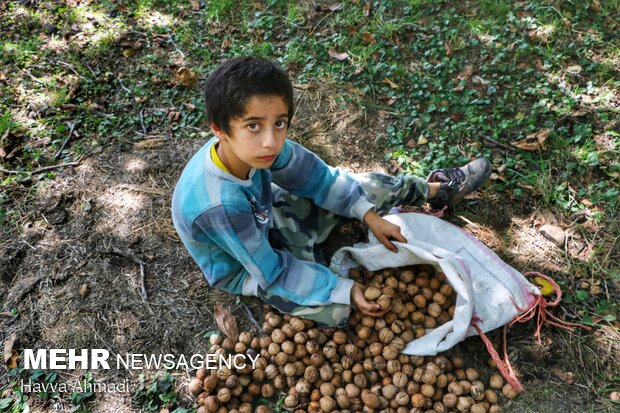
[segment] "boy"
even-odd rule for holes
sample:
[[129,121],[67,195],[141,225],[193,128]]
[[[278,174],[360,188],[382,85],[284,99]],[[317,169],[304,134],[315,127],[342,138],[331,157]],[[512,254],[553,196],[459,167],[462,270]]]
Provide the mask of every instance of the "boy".
[[468,193],[479,188],[489,177],[491,170],[488,160],[480,158],[463,167],[433,171],[426,180],[406,175],[397,178],[375,173],[355,176],[328,166],[310,151],[285,138],[294,110],[293,89],[288,76],[275,62],[255,57],[241,57],[222,62],[206,81],[205,95],[209,126],[215,136],[195,154],[184,169],[174,192],[172,210],[174,225],[182,241],[205,275],[210,285],[236,294],[255,295],[282,312],[314,320],[321,325],[341,326],[345,323],[353,306],[364,314],[378,317],[385,313],[379,306],[365,300],[362,285],[337,275],[322,264],[317,247],[337,224],[352,218],[362,219],[388,250],[397,251],[391,240],[406,243],[399,227],[380,217],[396,205],[420,205],[427,200],[436,208],[453,205]]

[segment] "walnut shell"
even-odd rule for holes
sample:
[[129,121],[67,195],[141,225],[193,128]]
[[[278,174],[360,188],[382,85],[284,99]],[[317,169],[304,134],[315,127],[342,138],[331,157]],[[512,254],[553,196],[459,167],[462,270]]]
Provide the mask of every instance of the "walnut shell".
[[364,292],[364,297],[369,301],[374,301],[381,296],[381,292],[382,291],[377,288],[373,287],[368,287]]
[[452,393],[448,393],[443,395],[443,399],[442,400],[444,405],[449,408],[452,408],[456,406],[458,400],[458,396]]
[[189,392],[195,396],[198,396],[203,390],[203,380],[197,377],[196,377],[192,379],[188,385],[188,388]]
[[502,389],[504,382],[503,377],[499,374],[494,374],[489,378],[490,387],[494,389]]
[[380,404],[379,397],[375,394],[366,389],[363,389],[361,394],[361,398],[363,403],[366,407],[371,409],[375,409],[379,408]]
[[389,345],[384,347],[382,353],[383,357],[387,360],[392,360],[397,358],[399,354],[399,350],[395,347],[391,345]]
[[323,396],[319,401],[320,409],[327,413],[335,410],[336,406],[336,401],[332,398],[328,396]]
[[387,310],[390,308],[391,304],[391,299],[389,296],[385,295],[381,295],[376,301],[379,306],[380,306],[382,310]]
[[502,387],[502,392],[504,396],[510,399],[511,399],[515,398],[518,394],[511,384],[507,383]]
[[296,407],[299,403],[299,400],[297,396],[293,395],[290,395],[286,396],[283,403],[286,408],[292,408]]
[[415,278],[415,275],[413,271],[409,270],[404,270],[400,272],[399,276],[400,280],[408,284],[412,282]]
[[211,396],[206,397],[203,405],[208,413],[215,413],[217,410],[219,406],[218,401],[216,396],[213,395]]
[[407,385],[408,381],[408,378],[406,374],[402,372],[396,372],[392,377],[392,382],[396,387],[403,388]]
[[428,305],[427,310],[428,315],[435,318],[440,316],[442,311],[442,309],[440,305],[436,303],[433,302]]
[[411,399],[409,395],[404,391],[401,391],[396,395],[394,399],[398,405],[403,406],[409,404]]
[[399,391],[397,387],[396,386],[392,384],[387,384],[389,385],[386,385],[381,388],[381,392],[384,397],[389,400],[392,400],[396,395]]
[[497,393],[494,390],[488,389],[484,391],[484,398],[488,403],[493,404],[497,403],[498,401],[498,397]]
[[484,390],[485,392],[484,384],[480,381],[474,381],[471,386],[470,389],[470,393],[474,400],[479,401],[483,400],[484,398]]
[[468,398],[466,397],[460,396],[462,397],[458,397],[456,407],[458,411],[463,412],[468,411],[470,408],[472,404]]
[[412,405],[416,408],[421,409],[426,405],[426,398],[423,394],[419,393],[417,393],[412,396],[411,397],[411,401]]
[[231,390],[225,387],[224,387],[220,389],[219,390],[217,394],[217,400],[221,403],[227,403],[231,398]]
[[470,407],[470,413],[486,413],[487,410],[486,409],[482,404],[475,404]]
[[359,387],[352,383],[348,383],[347,385],[346,383],[345,389],[347,396],[352,399],[360,396],[361,392]]
[[347,394],[340,394],[336,396],[336,402],[341,409],[348,409],[351,405],[351,401]]

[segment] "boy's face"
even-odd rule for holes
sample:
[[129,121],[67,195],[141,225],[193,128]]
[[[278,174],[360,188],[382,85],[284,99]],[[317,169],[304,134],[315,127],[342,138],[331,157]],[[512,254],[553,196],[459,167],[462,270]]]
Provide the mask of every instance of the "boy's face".
[[235,117],[230,120],[230,133],[226,133],[215,125],[211,125],[212,131],[221,140],[218,149],[218,153],[222,161],[232,174],[241,179],[246,179],[251,168],[263,169],[270,167],[273,162],[284,146],[289,121],[288,116],[288,105],[282,97],[274,95],[257,95],[248,99],[245,109],[245,113],[239,117]]

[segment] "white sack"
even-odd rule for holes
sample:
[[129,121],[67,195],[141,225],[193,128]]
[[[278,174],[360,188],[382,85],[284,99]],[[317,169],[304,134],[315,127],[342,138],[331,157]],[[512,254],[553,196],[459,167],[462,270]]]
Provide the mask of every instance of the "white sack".
[[443,271],[457,295],[455,313],[452,320],[434,329],[428,330],[426,335],[409,343],[402,353],[423,356],[433,355],[449,349],[467,337],[478,334],[471,325],[474,320],[484,333],[511,322],[519,313],[517,306],[524,310],[540,292],[535,286],[528,282],[522,274],[504,262],[494,253],[471,235],[450,223],[429,215],[412,213],[385,216],[388,221],[400,226],[402,233],[408,242],[404,244],[396,242],[398,253],[387,250],[370,232],[368,244],[358,244],[338,250],[332,259],[331,269],[346,277],[349,269],[361,265],[372,271],[388,268],[422,264],[430,264]]

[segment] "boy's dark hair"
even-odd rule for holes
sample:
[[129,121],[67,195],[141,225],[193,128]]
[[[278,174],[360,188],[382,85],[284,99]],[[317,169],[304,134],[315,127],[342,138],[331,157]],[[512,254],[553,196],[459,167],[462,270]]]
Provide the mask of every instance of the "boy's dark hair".
[[293,117],[294,111],[293,88],[287,73],[275,62],[264,58],[256,57],[237,57],[223,62],[211,73],[206,82],[205,89],[206,108],[209,125],[213,123],[225,132],[230,134],[230,118],[244,115],[247,100],[256,95],[273,95],[282,96],[287,103],[289,123]]

